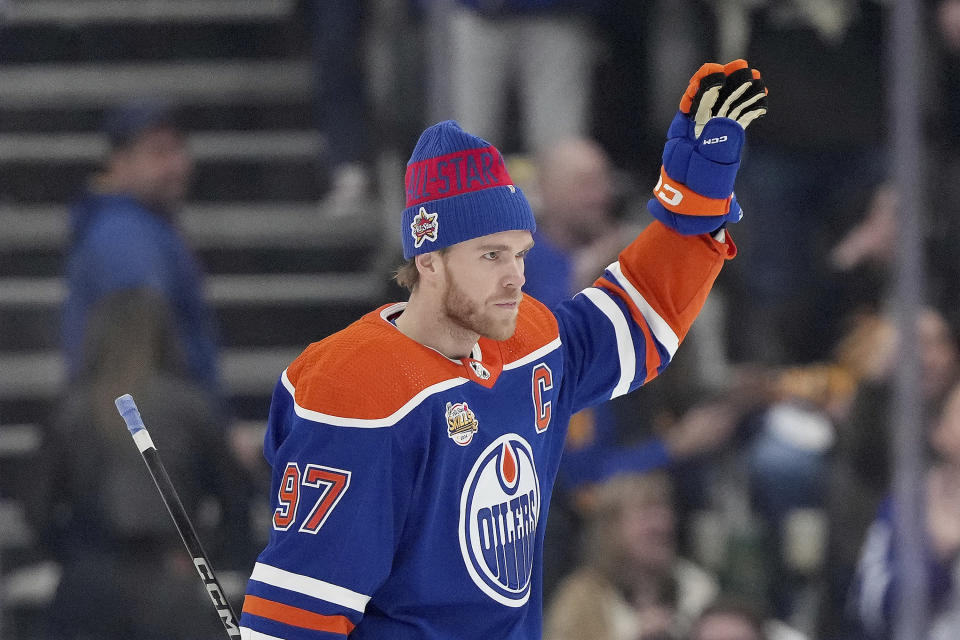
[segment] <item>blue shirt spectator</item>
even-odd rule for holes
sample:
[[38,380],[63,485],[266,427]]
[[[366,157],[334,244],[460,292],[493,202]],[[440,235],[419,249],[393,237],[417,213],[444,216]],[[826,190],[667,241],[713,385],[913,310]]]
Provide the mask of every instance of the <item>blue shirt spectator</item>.
[[168,302],[175,316],[175,323],[190,375],[210,391],[218,389],[217,342],[211,314],[203,297],[201,267],[170,219],[146,206],[130,195],[90,192],[81,197],[71,209],[72,239],[67,269],[68,296],[63,312],[63,340],[70,378],[74,379],[80,368],[81,348],[90,310],[99,300],[118,290],[145,287],[156,291]]
[[201,268],[175,224],[175,216],[185,199],[192,172],[192,163],[173,109],[164,103],[143,101],[125,105],[108,114],[105,129],[111,146],[102,172],[92,178],[90,187],[71,207],[71,238],[67,261],[67,297],[62,316],[62,339],[70,381],[75,380],[80,368],[81,349],[91,307],[109,294],[123,289],[146,288],[157,292],[170,307],[190,377],[218,396],[217,336],[212,314],[203,297]]

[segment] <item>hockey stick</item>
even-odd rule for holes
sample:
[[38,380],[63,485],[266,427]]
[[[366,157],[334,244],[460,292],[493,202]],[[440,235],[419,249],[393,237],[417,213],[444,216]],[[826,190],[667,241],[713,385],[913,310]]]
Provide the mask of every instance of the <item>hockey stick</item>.
[[227,599],[188,516],[159,456],[154,444],[143,422],[138,409],[131,395],[126,394],[115,399],[115,403],[142,456],[180,535],[189,553],[228,634],[232,638],[241,638],[237,622],[237,617]]

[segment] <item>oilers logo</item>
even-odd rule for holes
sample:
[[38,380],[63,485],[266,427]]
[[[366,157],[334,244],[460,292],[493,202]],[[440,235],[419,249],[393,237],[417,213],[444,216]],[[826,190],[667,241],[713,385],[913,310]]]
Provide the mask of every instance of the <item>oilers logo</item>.
[[468,572],[474,582],[487,596],[506,606],[521,607],[529,599],[537,525],[540,513],[540,487],[532,450],[527,441],[515,434],[507,434],[498,438],[486,448],[476,461],[465,483],[461,498],[459,533],[461,552]]

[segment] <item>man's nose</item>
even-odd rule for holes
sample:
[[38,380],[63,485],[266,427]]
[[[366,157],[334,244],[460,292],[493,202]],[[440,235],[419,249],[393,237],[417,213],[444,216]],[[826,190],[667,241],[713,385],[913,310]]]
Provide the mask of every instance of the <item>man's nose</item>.
[[508,268],[503,281],[505,286],[518,288],[519,290],[525,282],[524,267],[523,259],[522,258],[513,261]]

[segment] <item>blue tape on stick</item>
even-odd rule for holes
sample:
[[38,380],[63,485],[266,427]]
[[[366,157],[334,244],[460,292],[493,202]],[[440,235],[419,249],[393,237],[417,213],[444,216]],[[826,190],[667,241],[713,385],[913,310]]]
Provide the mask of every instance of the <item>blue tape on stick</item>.
[[133,435],[140,431],[146,429],[141,416],[132,396],[129,394],[125,394],[115,399],[115,404],[120,414],[124,420],[129,431]]

